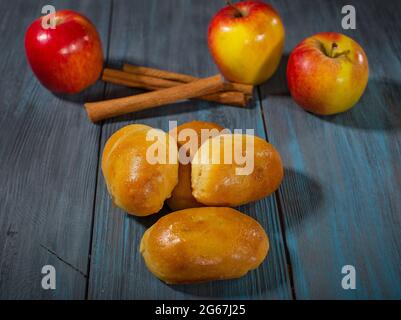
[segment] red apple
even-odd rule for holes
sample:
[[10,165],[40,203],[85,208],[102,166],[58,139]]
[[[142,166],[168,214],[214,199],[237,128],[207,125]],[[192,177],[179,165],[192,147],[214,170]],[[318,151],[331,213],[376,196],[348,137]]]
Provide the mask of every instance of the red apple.
[[237,82],[255,85],[262,83],[272,76],[279,64],[282,55],[284,43],[285,33],[284,27],[279,15],[271,6],[262,2],[254,1],[244,1],[233,4],[230,4],[218,12],[211,21],[208,32],[208,43],[210,51],[215,62],[226,79]]
[[42,17],[34,21],[27,30],[25,37],[25,44],[26,54],[30,65],[34,73],[43,85],[50,90],[57,93],[64,93],[71,94],[78,93],[97,81],[101,73],[103,66],[103,54],[101,41],[95,26],[85,17],[76,12],[69,10],[62,10],[55,13],[55,28],[44,28],[42,24]]
[[355,105],[362,95],[367,85],[369,72],[368,61],[365,53],[359,44],[352,39],[340,33],[334,33],[326,32],[317,34],[304,40],[294,49],[289,58],[287,69],[287,79],[289,89],[294,100],[301,106],[308,111],[321,115],[330,115],[346,111]]

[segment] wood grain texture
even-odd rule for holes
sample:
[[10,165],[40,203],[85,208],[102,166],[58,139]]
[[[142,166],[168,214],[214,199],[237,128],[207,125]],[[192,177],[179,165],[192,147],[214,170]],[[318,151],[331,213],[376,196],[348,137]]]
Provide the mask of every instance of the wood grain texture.
[[[240,298],[259,299],[264,298],[291,299],[291,293],[282,237],[278,218],[276,202],[274,196],[252,204],[244,206],[239,209],[257,219],[267,231],[271,241],[271,251],[261,267],[238,280],[181,286],[169,286],[156,279],[147,269],[139,252],[139,242],[146,228],[160,218],[161,214],[145,218],[137,218],[129,216],[113,205],[107,192],[103,177],[99,170],[95,215],[95,222],[89,288],[89,298],[94,299],[153,299]],[[206,37],[208,23],[212,16],[222,5],[221,1],[208,1],[207,5],[201,1],[176,0],[172,1],[141,1],[114,1],[110,58],[112,67],[121,68],[124,62],[160,68],[204,77],[215,74],[217,70],[208,53]],[[255,104],[249,108],[235,108],[197,101],[176,104],[157,109],[142,111],[129,116],[105,122],[103,126],[101,143],[103,147],[108,138],[118,129],[130,123],[142,123],[168,130],[168,120],[176,120],[179,124],[192,120],[214,121],[228,128],[254,129],[257,135],[264,137],[264,129],[259,105]],[[107,98],[122,96],[137,92],[126,88],[107,85]]]
[[[24,33],[29,24],[41,14],[42,3],[35,1],[15,0],[0,2],[2,20],[0,26],[0,69],[3,76],[0,80],[0,160],[0,299],[78,299],[85,298],[87,265],[90,242],[97,165],[100,128],[88,122],[82,103],[87,99],[98,99],[103,96],[104,84],[99,83],[83,94],[74,98],[56,97],[42,87],[35,78],[26,61],[24,49]],[[106,46],[109,17],[109,1],[103,1],[100,7],[94,1],[71,1],[51,1],[57,9],[68,8],[77,10],[88,16],[96,25]],[[46,263],[56,267],[56,290],[45,291],[41,287],[41,269]]]
[[[287,30],[286,55],[304,38],[322,31],[335,31],[345,33],[358,41],[366,51],[370,64],[370,81],[364,96],[355,108],[346,113],[330,117],[319,117],[305,112],[289,97],[285,79],[286,58],[275,76],[262,87],[263,107],[268,135],[271,141],[281,153],[286,169],[285,179],[279,191],[279,199],[282,207],[286,242],[288,246],[294,279],[296,298],[301,299],[333,298],[338,299],[401,299],[401,293],[401,134],[401,68],[400,53],[401,14],[399,1],[349,1],[286,0],[272,2],[282,16]],[[341,28],[341,7],[346,4],[354,4],[357,14],[357,29],[345,31]],[[355,266],[357,290],[343,290],[341,286],[341,268],[348,264]]]

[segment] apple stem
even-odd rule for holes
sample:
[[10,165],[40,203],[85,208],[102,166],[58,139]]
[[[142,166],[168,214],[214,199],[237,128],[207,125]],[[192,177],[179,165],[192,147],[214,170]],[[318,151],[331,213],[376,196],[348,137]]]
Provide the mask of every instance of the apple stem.
[[338,47],[337,43],[333,42],[331,47],[330,56],[332,59],[334,56],[334,52],[337,47],[338,49]]
[[336,58],[341,56],[344,55],[346,56],[347,55],[350,53],[350,50],[347,50],[336,53],[334,52],[338,47],[337,43],[333,42],[332,45],[330,53],[330,57],[332,58]]
[[227,5],[234,9],[236,12],[236,17],[243,17],[243,14],[239,8],[234,5],[231,1],[232,0],[226,0]]

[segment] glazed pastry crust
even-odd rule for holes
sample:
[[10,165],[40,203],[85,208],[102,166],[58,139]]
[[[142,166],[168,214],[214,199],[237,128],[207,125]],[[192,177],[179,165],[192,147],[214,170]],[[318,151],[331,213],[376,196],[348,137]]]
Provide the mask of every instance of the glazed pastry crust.
[[[225,164],[223,157],[226,142],[225,137],[231,138],[232,143],[237,140],[242,140],[243,152],[244,154],[246,139],[246,135],[237,134],[231,135],[223,134],[208,140],[201,146],[195,155],[192,164],[192,171],[191,176],[193,195],[198,202],[211,206],[236,206],[258,200],[271,194],[278,188],[283,178],[284,171],[281,159],[279,154],[274,147],[263,139],[255,136],[253,142],[254,151],[253,156],[254,162],[253,171],[247,175],[238,175],[236,169],[242,167],[234,162],[231,164]],[[220,139],[220,144],[215,144],[215,139]],[[235,148],[232,147],[234,160]],[[209,163],[204,161],[206,156]]]
[[[127,212],[134,215],[141,216],[149,215],[157,212],[161,209],[166,198],[170,196],[173,189],[178,181],[178,160],[174,163],[158,164],[152,164],[147,161],[146,155],[148,148],[155,142],[145,140],[149,130],[157,130],[145,125],[134,124],[124,127],[112,135],[107,142],[104,149],[102,159],[102,170],[108,190],[112,197],[115,204]],[[169,143],[168,135],[158,129],[159,134],[166,136],[167,157],[168,157]],[[174,139],[174,147],[176,143]]]
[[268,237],[258,222],[250,217],[232,208],[212,207],[205,207],[182,210],[164,216],[159,221],[146,231],[141,241],[140,250],[149,269],[156,277],[170,284],[191,283],[236,278],[243,276],[249,271],[258,267],[266,257],[269,247]]
[[[167,201],[168,206],[173,210],[182,210],[182,209],[199,207],[204,206],[196,200],[192,194],[191,179],[191,164],[183,164],[179,163],[178,180],[178,184],[174,189],[171,196]],[[216,123],[199,121],[192,121],[183,124],[175,128],[177,132],[177,136],[185,129],[193,129],[197,133],[198,139],[198,147],[201,143],[201,130],[206,129],[210,130],[214,129],[216,133],[224,129]],[[188,147],[187,143],[189,140],[189,138],[185,140],[181,140],[177,138],[178,147]],[[190,152],[190,148],[186,148],[187,152]]]

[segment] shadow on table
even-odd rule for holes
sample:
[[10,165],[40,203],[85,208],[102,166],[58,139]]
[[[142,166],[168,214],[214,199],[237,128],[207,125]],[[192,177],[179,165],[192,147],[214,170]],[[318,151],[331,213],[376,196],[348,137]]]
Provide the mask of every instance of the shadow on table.
[[198,101],[184,101],[145,110],[139,111],[107,120],[110,123],[116,123],[137,120],[144,119],[161,117],[166,116],[171,116],[183,114],[193,113],[201,111],[211,110],[219,108],[219,105],[215,104]]
[[81,92],[76,94],[69,94],[53,93],[54,96],[60,99],[66,101],[71,102],[75,105],[73,106],[82,107],[83,109],[83,104],[86,102],[92,102],[96,101],[103,100],[104,90],[105,90],[105,86],[99,79],[98,82]]
[[[78,106],[82,106],[86,102],[94,102],[112,98],[121,97],[140,92],[139,90],[130,88],[129,87],[112,85],[102,81],[100,76],[97,82],[90,86],[86,89],[79,93],[70,95],[66,94],[54,93],[54,95],[60,99],[74,103]],[[107,63],[107,67],[122,69],[122,64],[115,61]]]
[[314,217],[321,212],[319,209],[324,198],[322,188],[319,182],[303,173],[291,168],[285,168],[284,180],[283,181],[278,192],[279,194],[281,204],[282,216],[284,219],[284,228],[287,229],[297,228],[306,220]]
[[249,272],[241,278],[228,280],[221,280],[209,282],[204,282],[196,284],[169,285],[171,289],[196,297],[206,299],[214,298],[219,299],[240,299],[244,298],[249,299],[264,299],[282,295],[288,288],[289,282],[284,282],[284,279],[277,280],[274,284],[269,281],[268,277],[269,273],[271,278],[274,272],[271,270],[275,267],[269,262],[267,257],[263,264],[256,269]]
[[[195,100],[189,101],[184,101],[139,111],[125,115],[113,118],[107,121],[110,123],[116,123],[149,118],[183,114],[184,113],[194,112],[208,110],[219,107],[219,105],[214,103],[209,103]],[[136,94],[144,93],[147,91],[109,84],[106,90],[106,99],[103,99],[103,91],[95,90],[98,92],[85,92],[75,95],[54,94],[57,98],[67,101],[72,102],[74,106],[80,107],[84,108],[84,102],[94,102],[104,100],[130,96]]]
[[329,116],[317,116],[321,119],[341,126],[366,130],[381,131],[399,131],[401,128],[401,84],[391,79],[372,79],[369,82],[365,92],[356,106],[348,111],[337,115]]
[[[366,130],[389,131],[399,131],[401,128],[401,83],[391,79],[383,79],[371,78],[365,92],[356,106],[348,111],[343,113],[331,116],[315,116],[325,121],[346,127],[351,127]],[[261,99],[277,96],[288,96],[289,100],[291,98],[287,84],[286,71],[289,57],[289,53],[285,53],[275,74],[264,84],[260,86]]]
[[286,96],[290,97],[289,89],[288,89],[286,77],[286,70],[288,62],[289,57],[289,53],[284,53],[281,60],[278,68],[271,78],[265,83],[260,86],[261,99],[271,96]]
[[147,229],[149,228],[161,218],[166,215],[172,212],[172,211],[165,203],[163,207],[158,213],[147,216],[144,217],[127,214],[127,217],[134,220],[138,223],[142,225]]
[[[171,104],[164,105],[159,107],[139,111],[129,114],[117,117],[107,120],[109,124],[110,123],[117,123],[130,121],[144,119],[161,117],[166,116],[171,116],[183,114],[187,114],[194,113],[207,110],[209,111],[215,109],[217,113],[220,108],[242,108],[240,107],[220,105],[212,102],[199,101],[195,100],[190,101],[184,101]],[[256,98],[254,98],[249,104],[247,108],[254,109],[256,106]]]

